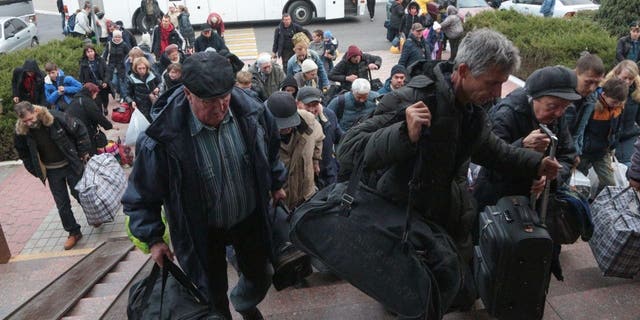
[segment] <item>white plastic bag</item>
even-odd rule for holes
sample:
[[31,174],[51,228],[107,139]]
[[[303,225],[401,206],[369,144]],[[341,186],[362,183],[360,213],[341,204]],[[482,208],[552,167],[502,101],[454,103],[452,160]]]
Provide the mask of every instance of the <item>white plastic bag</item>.
[[614,155],[612,158],[612,165],[614,173],[614,179],[616,183],[616,186],[621,187],[626,187],[630,184],[629,183],[626,177],[627,166],[623,164],[618,162],[617,158]]
[[[595,194],[593,194],[592,187],[590,179],[586,176],[580,171],[573,168],[571,176],[569,183],[571,189],[579,193],[588,199],[595,197]],[[597,189],[597,184],[596,187]]]
[[135,146],[138,136],[147,129],[150,124],[146,118],[137,107],[133,112],[126,134],[124,144],[128,146]]

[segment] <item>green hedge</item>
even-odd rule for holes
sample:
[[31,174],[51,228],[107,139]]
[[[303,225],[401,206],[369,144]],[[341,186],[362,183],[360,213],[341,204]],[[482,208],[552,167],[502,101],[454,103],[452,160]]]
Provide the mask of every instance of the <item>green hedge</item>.
[[582,51],[586,51],[600,55],[608,69],[614,66],[616,39],[610,36],[608,32],[592,19],[594,13],[587,13],[577,16],[572,19],[545,18],[519,14],[512,10],[507,11],[485,11],[465,21],[465,27],[467,31],[478,28],[487,27],[498,31],[504,34],[519,48],[522,59],[521,69],[515,75],[522,79],[526,79],[530,73],[541,67],[558,64],[573,68]]
[[17,154],[13,146],[13,135],[15,126],[16,118],[12,110],[12,91],[11,87],[12,71],[17,67],[21,67],[26,59],[35,59],[42,70],[44,70],[44,64],[50,61],[56,63],[66,74],[71,75],[77,78],[79,70],[79,60],[82,55],[83,41],[78,38],[67,37],[63,41],[55,40],[44,45],[33,48],[23,50],[0,56],[0,94],[3,104],[3,114],[0,114],[0,161],[11,160],[18,159]]

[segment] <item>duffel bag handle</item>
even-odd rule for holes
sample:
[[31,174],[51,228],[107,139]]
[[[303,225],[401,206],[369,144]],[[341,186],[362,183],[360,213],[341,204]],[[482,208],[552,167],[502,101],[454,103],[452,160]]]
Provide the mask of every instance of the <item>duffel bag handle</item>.
[[343,215],[348,216],[352,205],[355,199],[355,194],[359,186],[359,183],[363,173],[365,165],[364,164],[364,150],[367,144],[368,140],[363,139],[357,147],[358,153],[360,155],[358,159],[355,163],[354,169],[350,177],[349,182],[346,189],[341,198],[341,206],[346,210],[343,210]]

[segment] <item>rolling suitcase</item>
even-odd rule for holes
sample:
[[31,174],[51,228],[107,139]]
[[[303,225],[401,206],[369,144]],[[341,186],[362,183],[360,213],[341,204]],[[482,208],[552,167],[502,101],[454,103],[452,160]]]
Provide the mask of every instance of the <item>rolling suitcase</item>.
[[477,287],[481,298],[488,312],[500,319],[541,319],[543,315],[552,255],[552,239],[537,217],[537,213],[527,206],[529,202],[526,197],[518,196],[501,198],[495,206],[487,206],[484,211],[480,213],[480,232],[479,245],[474,248],[474,270]]
[[[479,294],[488,312],[500,320],[511,319],[542,319],[549,280],[553,249],[553,241],[544,224],[549,200],[550,185],[548,180],[541,200],[540,219],[535,209],[530,207],[530,201],[525,196],[509,196],[499,199],[495,206],[488,206],[479,214],[479,236],[478,245],[474,249],[474,276]],[[550,157],[554,159],[557,146],[557,137],[542,123],[541,128],[551,139]],[[531,205],[535,206],[535,197]]]

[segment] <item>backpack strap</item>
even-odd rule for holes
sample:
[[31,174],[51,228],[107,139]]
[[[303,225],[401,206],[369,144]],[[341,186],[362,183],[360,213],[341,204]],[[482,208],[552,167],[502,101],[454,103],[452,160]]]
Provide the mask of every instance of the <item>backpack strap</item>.
[[336,112],[335,111],[338,120],[339,122],[342,118],[344,113],[345,107],[345,98],[343,93],[341,94],[339,94],[337,98],[338,98]]

